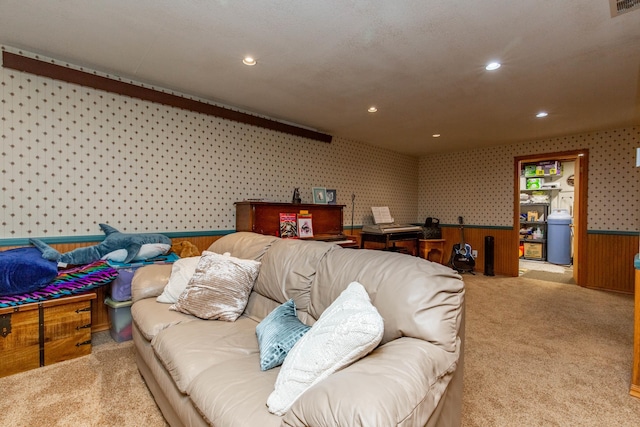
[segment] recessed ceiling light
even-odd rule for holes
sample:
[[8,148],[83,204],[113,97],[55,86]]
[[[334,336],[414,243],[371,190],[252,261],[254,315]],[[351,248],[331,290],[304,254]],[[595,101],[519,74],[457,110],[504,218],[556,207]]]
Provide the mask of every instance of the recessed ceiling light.
[[488,71],[492,71],[496,70],[501,67],[501,64],[498,62],[491,62],[487,64],[485,68]]
[[441,134],[433,134],[432,137],[437,138],[441,136]]
[[544,111],[542,111],[536,114],[537,119],[538,118],[543,118],[549,115],[548,114],[548,113]]
[[256,65],[257,62],[256,61],[253,57],[248,56],[244,58],[242,62],[246,65],[251,66]]
[[372,107],[369,107],[367,111],[370,113],[374,113],[378,111],[376,107],[374,106],[370,106]]

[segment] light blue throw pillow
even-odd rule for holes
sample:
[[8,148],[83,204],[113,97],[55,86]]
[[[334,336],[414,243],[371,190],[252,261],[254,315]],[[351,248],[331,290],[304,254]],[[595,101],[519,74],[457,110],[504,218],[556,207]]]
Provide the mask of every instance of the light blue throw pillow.
[[281,365],[288,353],[295,344],[310,328],[299,320],[296,315],[296,307],[292,298],[285,303],[276,308],[263,319],[256,327],[256,334],[258,339],[260,351],[260,365],[262,372]]

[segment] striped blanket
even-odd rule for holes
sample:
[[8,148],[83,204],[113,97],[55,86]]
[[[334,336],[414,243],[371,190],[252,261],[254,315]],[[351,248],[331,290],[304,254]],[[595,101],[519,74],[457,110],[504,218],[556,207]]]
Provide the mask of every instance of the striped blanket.
[[117,270],[109,265],[106,261],[101,260],[89,264],[60,271],[55,279],[48,285],[36,291],[24,294],[5,296],[0,297],[0,308],[15,306],[23,304],[38,302],[84,292],[109,283],[118,276]]

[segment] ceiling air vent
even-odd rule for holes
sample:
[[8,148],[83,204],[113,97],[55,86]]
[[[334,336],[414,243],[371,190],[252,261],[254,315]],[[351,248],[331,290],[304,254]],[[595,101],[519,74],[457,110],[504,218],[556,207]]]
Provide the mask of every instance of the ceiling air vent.
[[640,9],[640,0],[609,0],[611,11],[612,17],[615,17],[627,12]]

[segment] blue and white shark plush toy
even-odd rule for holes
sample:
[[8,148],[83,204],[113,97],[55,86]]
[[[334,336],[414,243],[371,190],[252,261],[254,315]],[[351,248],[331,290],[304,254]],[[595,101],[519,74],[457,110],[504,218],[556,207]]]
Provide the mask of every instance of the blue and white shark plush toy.
[[99,244],[94,246],[78,248],[72,251],[62,254],[45,243],[37,239],[29,239],[30,243],[39,249],[42,253],[43,258],[52,261],[56,261],[62,265],[84,265],[102,259],[106,259],[114,261],[128,263],[134,260],[143,260],[167,253],[171,247],[171,239],[161,234],[125,234],[106,224],[98,224],[107,237]]

